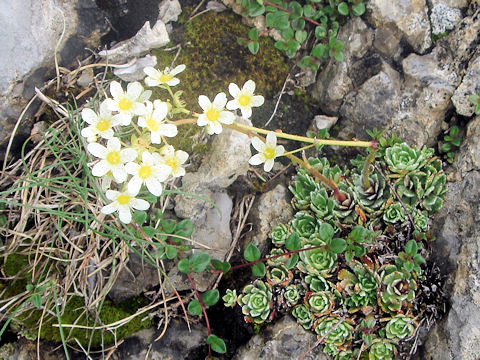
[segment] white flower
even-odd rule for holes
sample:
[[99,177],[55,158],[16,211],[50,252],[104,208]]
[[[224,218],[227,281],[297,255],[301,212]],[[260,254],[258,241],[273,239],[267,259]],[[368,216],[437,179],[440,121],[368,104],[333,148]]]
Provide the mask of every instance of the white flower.
[[132,82],[127,85],[127,91],[125,92],[120,84],[113,80],[110,84],[110,92],[114,99],[107,99],[104,101],[109,110],[118,112],[118,114],[114,115],[114,118],[119,120],[120,124],[125,126],[130,124],[131,120],[134,115],[143,115],[145,112],[145,108],[144,101],[148,100],[151,94],[150,90],[144,91],[142,85],[138,82]]
[[168,112],[168,104],[159,100],[155,100],[153,104],[149,101],[145,102],[146,110],[144,116],[139,117],[138,122],[139,127],[147,128],[151,133],[151,142],[154,144],[161,144],[161,136],[174,137],[178,134],[177,127],[173,124],[165,123],[165,119]]
[[109,189],[111,185],[112,181],[114,181],[115,180],[110,170],[101,178],[101,187],[103,191],[105,191]]
[[239,88],[236,84],[232,83],[229,84],[229,91],[231,95],[234,99],[229,101],[226,105],[228,110],[233,110],[240,109],[243,117],[249,119],[252,113],[252,107],[257,107],[263,105],[264,101],[263,96],[253,94],[255,90],[255,82],[249,79],[243,86],[241,90]]
[[161,183],[167,179],[171,172],[171,167],[164,164],[159,164],[153,156],[147,151],[142,152],[142,164],[139,164],[132,162],[127,163],[125,167],[127,172],[133,176],[128,183],[128,192],[137,194],[144,183],[150,192],[151,193],[156,196],[160,196],[162,192],[162,185]]
[[145,67],[144,71],[147,76],[145,80],[146,85],[151,87],[160,85],[165,84],[169,86],[174,86],[179,84],[180,80],[174,76],[185,70],[186,66],[183,64],[181,64],[172,69],[166,67],[162,72],[152,67]]
[[123,223],[128,224],[130,223],[132,218],[131,213],[131,209],[142,210],[147,210],[149,207],[149,203],[144,200],[135,198],[136,193],[131,193],[127,191],[124,192],[120,192],[112,190],[107,190],[106,195],[107,198],[113,202],[105,206],[100,211],[105,214],[110,214],[117,211],[120,219]]
[[276,146],[277,139],[274,132],[269,132],[266,137],[266,143],[265,143],[257,137],[252,137],[252,145],[259,153],[251,157],[249,161],[250,165],[258,165],[264,162],[264,171],[269,172],[273,167],[275,158],[283,155],[285,150],[283,146]]
[[164,145],[160,151],[160,154],[154,153],[155,160],[170,167],[171,169],[171,176],[175,177],[185,176],[185,170],[182,165],[187,161],[188,157],[188,153],[181,150],[175,150],[173,146],[169,145]]
[[82,136],[86,137],[88,142],[96,141],[98,135],[99,136],[105,139],[110,139],[114,136],[114,132],[112,127],[119,125],[119,121],[117,119],[113,119],[111,111],[107,107],[105,102],[102,102],[99,109],[99,114],[88,108],[83,109],[81,113],[82,119],[90,125],[82,130],[81,133]]
[[127,173],[125,169],[125,163],[134,161],[137,156],[137,152],[131,148],[121,149],[120,139],[114,137],[107,142],[107,148],[95,142],[88,144],[87,149],[91,154],[101,159],[92,169],[92,175],[100,177],[105,176],[110,170],[116,182],[123,183],[127,177]]
[[197,120],[197,126],[206,126],[206,130],[209,135],[216,134],[220,134],[222,131],[222,127],[221,123],[228,124],[232,124],[235,118],[234,114],[228,111],[224,111],[225,106],[227,102],[227,98],[225,93],[221,92],[215,96],[213,103],[204,95],[200,95],[198,101],[200,106],[204,112],[204,113],[199,116]]

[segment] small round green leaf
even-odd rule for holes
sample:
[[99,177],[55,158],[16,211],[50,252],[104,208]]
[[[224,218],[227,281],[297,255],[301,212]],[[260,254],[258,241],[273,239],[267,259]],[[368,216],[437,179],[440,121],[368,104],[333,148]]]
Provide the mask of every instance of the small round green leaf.
[[405,247],[405,251],[408,255],[413,257],[417,252],[417,244],[415,240],[411,240],[409,241],[408,241]]
[[343,2],[339,4],[337,8],[339,13],[344,16],[348,16],[349,12],[348,4],[344,2]]
[[263,263],[256,263],[252,268],[252,273],[254,276],[261,277],[265,276],[266,272],[265,264]]
[[341,252],[345,251],[347,245],[345,240],[341,238],[333,238],[331,242],[330,247],[332,251],[338,254],[343,253]]
[[293,253],[287,261],[285,265],[288,268],[286,269],[291,269],[295,267],[298,262],[299,258],[299,255],[297,253]]
[[202,313],[202,311],[200,303],[197,299],[194,299],[189,303],[188,308],[188,312],[193,315],[198,316]]
[[222,339],[215,335],[214,334],[210,334],[206,339],[206,343],[211,346],[212,350],[218,353],[222,354],[226,353],[226,347],[225,343]]
[[322,26],[317,26],[315,29],[315,36],[317,40],[322,40],[327,34],[327,32],[326,27]]
[[303,30],[297,30],[295,33],[295,40],[299,42],[300,43],[304,42],[307,38],[307,31]]
[[301,243],[300,236],[295,232],[294,232],[290,235],[289,235],[285,241],[285,246],[288,250],[293,251],[297,250],[301,248]]
[[188,259],[183,259],[178,262],[178,267],[179,271],[185,274],[188,274],[190,271],[190,264]]
[[219,295],[219,291],[216,289],[206,291],[202,296],[202,299],[203,303],[207,306],[211,306],[215,305],[218,301],[220,297]]
[[260,251],[253,243],[249,243],[244,252],[244,257],[246,261],[251,262],[255,261],[259,259],[261,255]]
[[167,258],[170,259],[174,259],[177,255],[177,251],[176,247],[169,245],[168,244],[165,248],[165,253]]
[[145,211],[135,211],[133,214],[133,219],[136,224],[140,225],[144,224],[147,219],[148,215]]
[[257,28],[253,28],[249,31],[248,36],[248,38],[251,40],[258,40],[258,32]]
[[352,6],[352,11],[355,16],[360,16],[364,14],[366,10],[365,5],[363,2],[361,2],[357,4]]
[[250,52],[255,55],[256,54],[258,53],[259,49],[259,45],[258,41],[250,41],[247,46]]
[[198,252],[194,253],[190,257],[189,261],[193,271],[196,272],[203,272],[209,264],[210,262],[210,255],[206,253]]

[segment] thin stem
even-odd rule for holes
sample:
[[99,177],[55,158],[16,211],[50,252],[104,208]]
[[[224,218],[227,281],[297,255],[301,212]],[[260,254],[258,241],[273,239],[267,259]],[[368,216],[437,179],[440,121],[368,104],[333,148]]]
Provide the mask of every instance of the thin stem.
[[177,126],[189,124],[193,124],[197,122],[197,119],[195,118],[188,118],[186,119],[182,119],[169,122]]
[[366,158],[363,166],[362,173],[362,184],[364,188],[364,189],[368,189],[371,186],[369,177],[372,169],[371,165],[375,159],[376,155],[376,149],[372,149]]
[[310,145],[308,145],[289,152],[283,154],[282,156],[287,156],[301,151],[306,150],[316,145],[312,144]]

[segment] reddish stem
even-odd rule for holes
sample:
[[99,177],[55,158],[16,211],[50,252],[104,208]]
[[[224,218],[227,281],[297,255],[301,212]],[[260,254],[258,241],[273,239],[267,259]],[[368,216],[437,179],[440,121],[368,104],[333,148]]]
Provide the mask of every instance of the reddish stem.
[[[268,1],[264,1],[264,4],[267,5],[274,7],[289,13],[293,13],[294,12],[290,10]],[[310,18],[303,16],[302,17],[303,19],[314,24],[318,26],[321,26],[321,24],[314,20]]]

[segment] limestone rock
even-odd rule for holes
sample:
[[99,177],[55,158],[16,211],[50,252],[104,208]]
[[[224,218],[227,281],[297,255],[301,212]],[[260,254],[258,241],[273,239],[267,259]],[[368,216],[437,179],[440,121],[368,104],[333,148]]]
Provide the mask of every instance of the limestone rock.
[[142,80],[146,76],[143,70],[146,67],[153,67],[157,64],[157,60],[155,56],[147,55],[146,56],[138,59],[130,66],[126,67],[120,67],[114,68],[114,74],[123,80],[129,82],[138,81]]
[[169,22],[175,22],[179,19],[178,18],[182,11],[181,6],[178,0],[162,0],[160,4],[159,5],[159,10],[158,19],[162,21],[162,22],[166,24]]
[[465,74],[460,85],[456,90],[452,98],[452,101],[458,114],[465,116],[471,116],[474,114],[475,106],[469,99],[469,95],[476,95],[480,93],[480,56],[478,56],[470,62]]
[[436,35],[445,33],[451,30],[459,23],[462,18],[462,13],[460,9],[456,8],[449,7],[443,4],[436,4],[432,7],[430,18],[432,25],[432,33]]
[[318,115],[314,117],[314,125],[317,130],[324,129],[329,129],[334,125],[335,125],[338,120],[338,117],[330,117],[323,115]]
[[251,241],[254,244],[259,248],[262,253],[266,250],[268,246],[267,239],[272,229],[281,223],[286,223],[292,219],[293,215],[293,210],[288,200],[289,192],[285,186],[280,184],[273,189],[265,193],[259,198],[252,211],[252,222],[256,225],[255,232],[256,232]]
[[150,50],[164,46],[170,41],[168,33],[165,24],[159,19],[152,28],[149,21],[145,22],[144,26],[140,29],[134,37],[116,44],[112,49],[100,51],[99,55],[103,57],[108,57],[109,62],[116,64],[123,63],[127,60],[144,54]]
[[[294,319],[289,316],[284,316],[283,318],[263,329],[259,334],[255,336],[245,345],[239,349],[233,360],[288,360],[299,359],[318,340],[314,333],[303,329]],[[327,360],[328,358],[322,351],[319,345],[304,358],[306,360]]]
[[419,53],[424,53],[432,46],[431,37],[430,24],[428,14],[428,8],[425,0],[399,0],[395,1],[385,0],[372,0],[367,2],[367,6],[369,19],[377,28],[390,27],[398,33],[397,37],[404,37],[408,43],[412,46],[415,51]]

